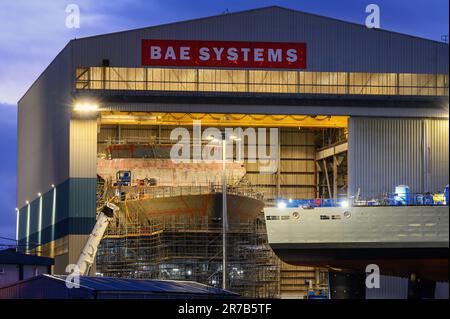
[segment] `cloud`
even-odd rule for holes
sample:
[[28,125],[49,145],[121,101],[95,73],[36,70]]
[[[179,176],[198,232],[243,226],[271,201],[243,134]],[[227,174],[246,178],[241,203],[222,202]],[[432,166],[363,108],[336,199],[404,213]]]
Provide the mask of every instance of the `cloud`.
[[[47,0],[32,1],[26,0],[16,0],[14,1],[0,1],[0,19],[2,23],[0,27],[0,70],[0,102],[13,104],[17,102],[33,82],[65,45],[69,41],[74,38],[78,38],[91,35],[111,32],[126,28],[130,19],[117,13],[133,3],[141,3],[141,0],[110,1],[72,0],[65,0],[61,1]],[[67,15],[65,11],[67,5],[72,3],[77,4],[80,9],[81,28],[77,29],[68,29],[65,24]]]

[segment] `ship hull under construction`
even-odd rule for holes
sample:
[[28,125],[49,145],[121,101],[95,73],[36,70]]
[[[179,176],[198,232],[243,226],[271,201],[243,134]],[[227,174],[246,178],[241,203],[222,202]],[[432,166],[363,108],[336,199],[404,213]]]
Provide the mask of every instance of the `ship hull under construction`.
[[[222,193],[208,193],[206,194],[196,194],[149,198],[124,201],[118,204],[121,209],[122,214],[132,211],[140,212],[139,217],[148,219],[165,216],[183,216],[198,217],[209,216],[211,221],[220,221],[222,217]],[[264,204],[261,200],[254,198],[233,194],[227,194],[227,215],[229,219],[255,219],[259,213],[263,210]]]
[[280,259],[291,264],[324,267],[336,270],[365,272],[368,265],[375,264],[380,268],[381,273],[386,274],[407,277],[413,273],[423,278],[438,281],[448,281],[448,267],[449,229],[448,206],[380,206],[378,207],[352,207],[348,208],[332,207],[321,207],[312,209],[296,208],[265,208],[265,214],[269,244]]

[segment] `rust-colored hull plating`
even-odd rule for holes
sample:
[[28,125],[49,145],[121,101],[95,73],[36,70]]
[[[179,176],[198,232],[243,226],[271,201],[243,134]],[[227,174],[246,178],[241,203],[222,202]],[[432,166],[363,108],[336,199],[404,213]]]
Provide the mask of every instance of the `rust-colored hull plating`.
[[[138,212],[141,218],[152,219],[150,218],[169,216],[209,216],[212,218],[221,218],[222,214],[222,193],[212,193],[210,194],[186,195],[156,198],[150,198],[135,200],[131,200],[119,203],[122,212]],[[229,219],[254,219],[262,211],[264,204],[261,200],[233,194],[227,194],[227,213]]]

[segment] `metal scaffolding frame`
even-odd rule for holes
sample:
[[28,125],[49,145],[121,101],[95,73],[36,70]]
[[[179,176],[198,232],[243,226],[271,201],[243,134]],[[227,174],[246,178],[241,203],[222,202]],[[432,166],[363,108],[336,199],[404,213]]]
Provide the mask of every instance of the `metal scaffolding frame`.
[[[207,216],[161,216],[149,219],[144,222],[137,216],[143,212],[129,211],[116,218],[110,225],[99,249],[97,257],[97,272],[105,276],[136,278],[144,278],[182,280],[191,280],[218,287],[222,281],[222,234],[221,221],[213,221]],[[227,236],[227,256],[228,262],[227,277],[228,289],[247,297],[256,298],[273,298],[279,294],[279,261],[268,245],[263,216],[261,216],[252,220],[230,220]]]
[[[221,185],[213,183],[202,185],[142,186],[134,181],[132,186],[116,186],[112,181],[98,176],[97,193],[97,206],[101,206],[107,198],[114,198],[121,201],[121,212],[110,224],[98,251],[96,269],[99,275],[116,277],[157,279],[190,280],[218,287],[222,286],[222,222],[220,218],[199,214],[190,214],[164,215],[145,211],[144,205],[135,204],[140,200],[171,197],[192,195],[221,193]],[[251,218],[240,216],[228,219],[229,228],[226,241],[227,265],[227,288],[248,298],[305,298],[311,290],[320,291],[326,284],[322,277],[327,271],[309,267],[291,266],[281,262],[268,245],[264,215]],[[243,179],[227,181],[227,193],[266,201],[266,205],[270,205],[266,198],[262,197],[261,185],[251,183],[246,175]],[[296,148],[307,143],[290,136],[291,131],[285,131],[285,144]],[[312,133],[318,138],[321,131]],[[337,129],[332,129],[329,134],[335,134]],[[121,195],[118,199],[117,190]]]

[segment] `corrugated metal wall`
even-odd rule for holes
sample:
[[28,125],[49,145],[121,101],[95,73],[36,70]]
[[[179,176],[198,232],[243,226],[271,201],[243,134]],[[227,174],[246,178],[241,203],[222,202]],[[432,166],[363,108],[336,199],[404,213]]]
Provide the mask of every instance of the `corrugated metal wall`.
[[448,120],[444,119],[399,119],[377,118],[359,118],[351,117],[349,121],[349,150],[348,154],[349,164],[349,195],[354,196],[360,187],[362,197],[379,196],[386,192],[393,192],[396,185],[404,184],[410,186],[412,193],[433,192],[441,192],[448,183],[449,174],[448,167],[448,145],[449,141]]
[[175,39],[198,40],[251,41],[307,42],[307,69],[311,71],[399,72],[414,73],[448,73],[448,45],[437,42],[380,30],[369,29],[364,26],[279,7],[264,8],[175,23],[83,39],[74,40],[74,67],[96,66],[101,64],[102,59],[110,59],[111,66],[119,66],[136,67],[141,66],[141,48],[140,44],[142,39]]
[[37,193],[44,193],[51,189],[51,183],[56,185],[68,178],[69,168],[69,126],[71,106],[69,96],[73,80],[71,70],[71,45],[69,44],[59,54],[18,103],[18,161],[17,184],[17,208],[24,207],[26,199],[31,202],[37,197]]
[[294,198],[298,199],[311,198],[315,197],[315,146],[314,135],[312,131],[304,130],[301,131],[297,128],[282,128],[279,130],[280,140],[280,173],[268,174],[260,174],[258,164],[246,163],[247,177],[252,184],[258,186],[264,194],[265,199],[269,201],[273,200],[279,196],[285,198]]
[[428,184],[426,188],[432,191],[442,191],[442,187],[449,183],[449,120],[425,120],[425,123],[427,131],[427,146],[429,155],[425,162],[428,179]]
[[69,174],[70,178],[96,178],[97,141],[97,118],[87,120],[83,119],[72,119],[70,122],[70,157]]
[[380,275],[380,288],[370,288],[370,289],[366,287],[366,299],[408,299],[408,279],[398,277]]
[[72,222],[69,229],[70,234],[88,234],[95,223],[96,199],[97,167],[97,118],[92,119],[72,119],[70,123],[70,199],[69,216]]
[[[30,205],[23,206],[19,212],[19,230],[20,250],[33,249],[39,244],[45,245],[39,249],[46,255],[53,254],[53,249],[49,248],[49,243],[70,234],[89,234],[95,222],[96,200],[96,169],[97,147],[97,119],[70,120],[69,137],[67,143],[67,152],[61,155],[63,159],[67,155],[70,160],[65,164],[69,164],[65,181],[56,185],[45,192],[42,196],[30,201]],[[38,184],[39,181],[46,180],[46,173],[51,174],[47,170],[35,172],[38,179],[32,183]],[[48,154],[50,163],[54,158]],[[47,187],[44,183],[42,190]],[[56,222],[53,227],[53,218]],[[27,232],[30,237],[27,241]]]
[[449,299],[449,283],[447,282],[437,282],[436,285],[435,294],[435,298],[438,299]]

